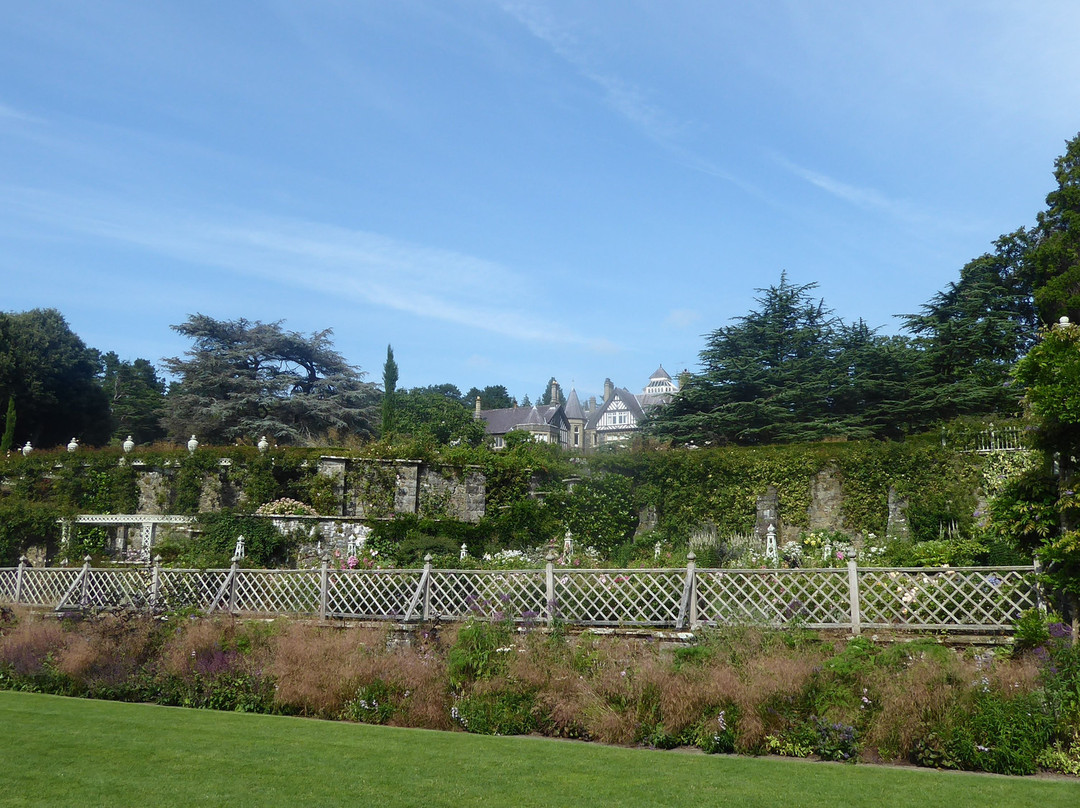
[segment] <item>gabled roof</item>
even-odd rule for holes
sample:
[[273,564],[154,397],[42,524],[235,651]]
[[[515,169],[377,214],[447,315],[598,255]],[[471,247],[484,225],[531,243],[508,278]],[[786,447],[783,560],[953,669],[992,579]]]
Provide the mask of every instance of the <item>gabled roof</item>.
[[596,429],[602,417],[617,399],[621,401],[629,412],[631,412],[639,423],[645,416],[636,396],[624,388],[615,388],[611,397],[590,414],[587,429]]
[[661,365],[650,377],[650,381],[655,380],[664,380],[671,381],[671,376],[665,371]]

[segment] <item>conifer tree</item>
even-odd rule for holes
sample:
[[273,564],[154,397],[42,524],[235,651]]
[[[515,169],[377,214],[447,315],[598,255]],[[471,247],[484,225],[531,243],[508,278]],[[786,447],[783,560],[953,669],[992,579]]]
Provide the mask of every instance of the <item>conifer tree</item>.
[[398,378],[398,366],[394,358],[392,347],[388,344],[387,351],[387,356],[384,364],[383,373],[382,429],[382,435],[384,439],[390,438],[394,431],[395,423],[396,389]]

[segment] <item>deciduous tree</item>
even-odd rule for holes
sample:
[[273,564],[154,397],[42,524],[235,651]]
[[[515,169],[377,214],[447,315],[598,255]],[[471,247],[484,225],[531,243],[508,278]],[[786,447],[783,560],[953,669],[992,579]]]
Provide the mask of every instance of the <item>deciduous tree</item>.
[[111,431],[107,398],[99,383],[100,357],[97,351],[90,348],[73,332],[60,312],[54,309],[36,309],[20,313],[0,313],[0,402],[13,397],[18,415],[15,442],[30,441],[34,446],[47,447],[66,443],[73,435],[88,444],[105,443]]

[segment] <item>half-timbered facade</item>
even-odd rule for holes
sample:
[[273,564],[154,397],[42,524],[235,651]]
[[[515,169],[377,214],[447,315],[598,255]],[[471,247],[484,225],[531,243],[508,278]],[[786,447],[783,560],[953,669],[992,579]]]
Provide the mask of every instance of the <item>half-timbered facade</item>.
[[496,410],[480,410],[477,403],[476,417],[484,421],[494,448],[503,448],[507,432],[517,430],[531,433],[534,440],[555,443],[572,450],[587,451],[624,442],[639,431],[648,409],[668,402],[679,389],[662,365],[652,376],[641,394],[631,393],[628,389],[615,387],[610,380],[606,380],[603,401],[598,404],[591,398],[588,406],[583,406],[575,389],[571,391],[564,403],[557,403],[556,385],[553,384],[553,405],[540,407],[519,407]]

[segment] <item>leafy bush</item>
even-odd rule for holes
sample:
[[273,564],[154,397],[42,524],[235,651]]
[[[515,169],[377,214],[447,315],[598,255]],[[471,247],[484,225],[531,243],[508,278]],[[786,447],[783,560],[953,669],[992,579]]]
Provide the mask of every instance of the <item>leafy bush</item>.
[[1,498],[0,503],[0,566],[14,566],[18,564],[18,558],[32,545],[44,545],[53,553],[60,539],[60,529],[57,523],[62,511],[50,504],[18,499]]
[[508,665],[508,652],[512,649],[510,624],[504,621],[496,622],[471,618],[458,631],[456,640],[448,653],[447,662],[449,681],[453,688],[460,691],[467,686],[478,681],[505,675]]
[[245,541],[245,557],[242,564],[249,567],[279,567],[291,564],[298,542],[297,537],[283,535],[269,520],[240,515],[232,511],[225,510],[214,513],[201,514],[196,521],[196,534],[189,539],[167,538],[157,543],[155,550],[167,565],[204,569],[226,567],[230,565],[238,537],[242,535]]
[[537,726],[535,699],[532,695],[507,688],[464,695],[457,699],[451,711],[452,718],[465,730],[472,733],[490,735],[519,735],[531,733]]

